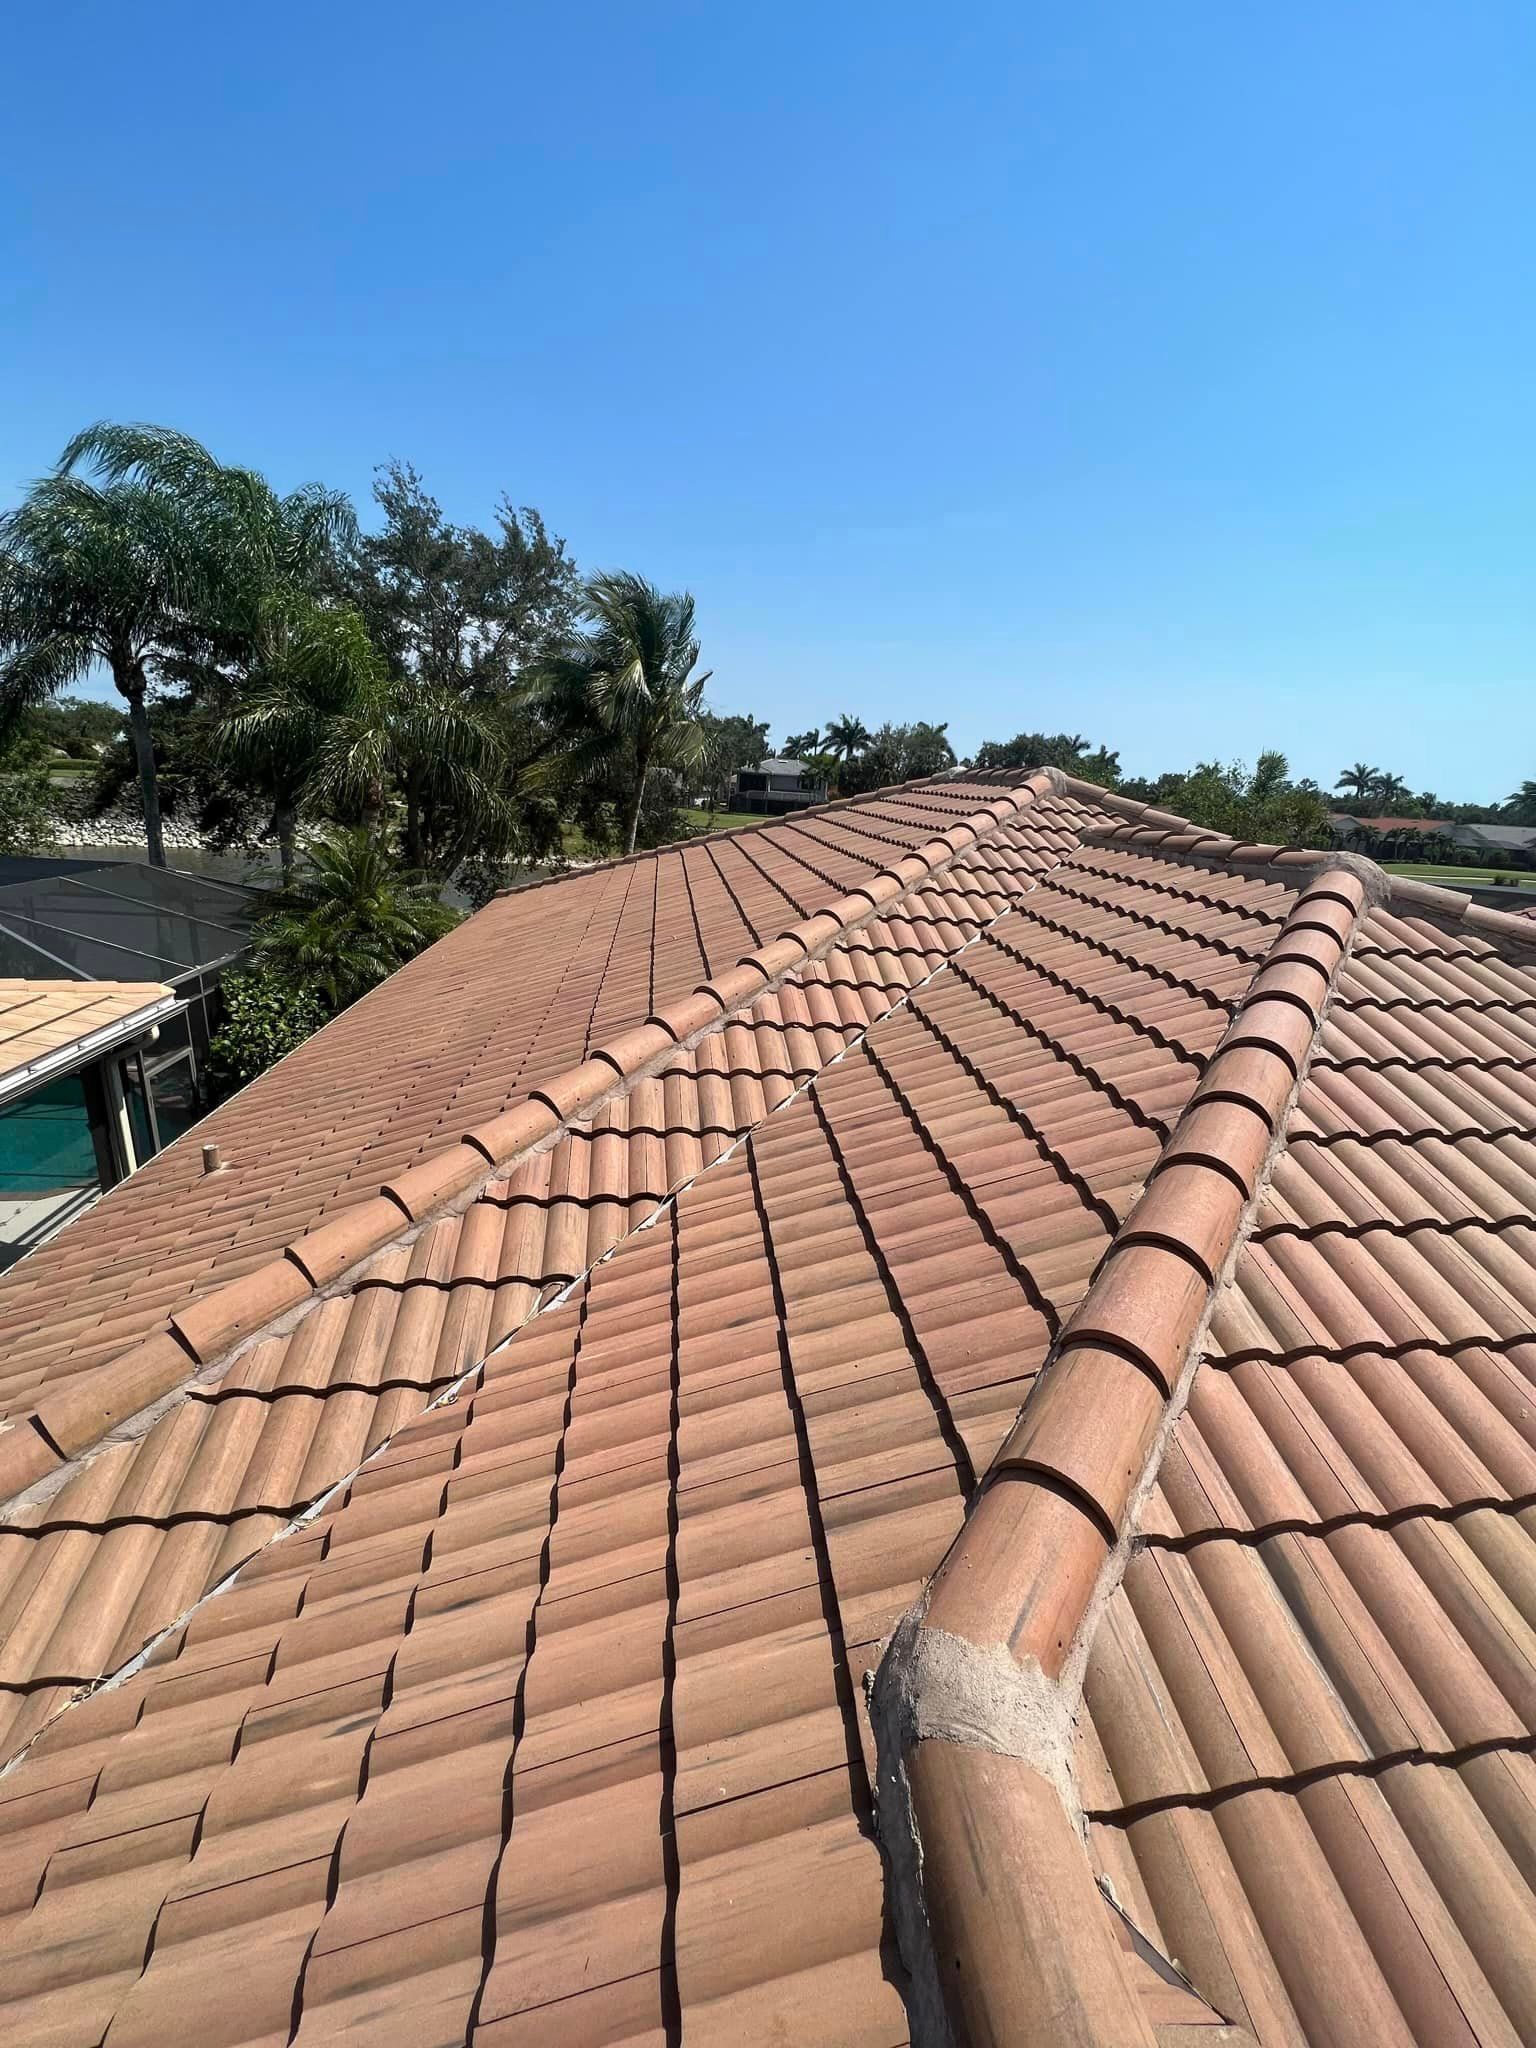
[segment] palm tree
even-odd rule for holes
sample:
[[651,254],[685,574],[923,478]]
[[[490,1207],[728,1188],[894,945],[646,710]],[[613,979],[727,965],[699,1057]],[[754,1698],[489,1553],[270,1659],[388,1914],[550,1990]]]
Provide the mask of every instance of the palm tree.
[[1411,795],[1409,786],[1404,778],[1395,774],[1384,772],[1377,781],[1376,798],[1386,809]]
[[1382,770],[1358,761],[1338,774],[1336,790],[1353,797],[1362,804],[1371,800],[1381,779]]
[[222,465],[194,438],[163,427],[98,423],[70,441],[54,474],[35,484],[19,507],[0,518],[0,710],[12,718],[104,664],[128,706],[151,864],[165,865],[157,780],[147,701],[150,684],[195,647],[225,655],[250,630],[273,589],[303,586],[350,528],[351,509],[344,497],[311,485],[281,499],[256,472]]
[[868,729],[856,716],[846,714],[828,723],[822,738],[825,749],[846,766],[869,746],[872,737]]
[[61,474],[89,465],[109,485],[135,484],[161,493],[181,510],[211,559],[208,595],[216,597],[223,626],[254,624],[254,613],[274,590],[310,589],[356,535],[355,513],[347,496],[312,482],[281,497],[257,470],[220,463],[201,442],[177,430],[150,425],[100,422],[72,438],[59,462]]
[[579,770],[621,752],[629,759],[633,780],[622,829],[625,853],[634,852],[648,776],[654,767],[685,771],[697,765],[707,746],[698,718],[709,672],[694,676],[700,651],[695,632],[695,603],[689,592],[664,594],[653,584],[630,572],[596,574],[584,584],[584,613],[591,623],[567,651],[541,664],[534,686],[547,708],[572,736],[571,761]]
[[347,1006],[455,925],[458,915],[443,906],[420,880],[396,867],[379,839],[364,828],[332,829],[307,848],[307,871],[278,897],[275,910],[255,930],[251,957],[292,985],[318,993],[333,1012]]
[[[291,594],[266,607],[254,644],[261,650],[250,696],[222,723],[219,736],[230,759],[270,787],[285,884],[292,881],[300,813],[359,815],[368,829],[379,833],[386,822],[391,783],[404,783],[413,797],[432,796],[482,842],[510,838],[516,820],[502,788],[507,774],[500,739],[488,714],[468,700],[419,677],[391,675],[371,644],[361,615],[348,607],[327,607]],[[405,855],[412,870],[424,864],[419,808],[408,802]]]
[[207,599],[208,560],[182,505],[161,489],[138,481],[98,482],[70,474],[55,474],[34,484],[18,507],[0,516],[0,709],[8,723],[105,665],[125,702],[139,776],[149,862],[166,865],[154,755],[146,698],[157,660],[181,621]]
[[801,733],[787,735],[785,743],[785,757],[791,759],[804,759],[821,751],[822,745],[822,733],[818,726]]
[[1536,780],[1527,779],[1508,798],[1507,807],[1514,822],[1536,825]]

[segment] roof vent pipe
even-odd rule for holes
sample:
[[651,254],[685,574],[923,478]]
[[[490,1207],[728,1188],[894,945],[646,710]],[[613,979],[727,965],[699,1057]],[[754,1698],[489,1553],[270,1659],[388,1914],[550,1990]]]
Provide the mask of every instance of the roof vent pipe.
[[213,1174],[228,1170],[222,1159],[219,1144],[212,1142],[202,1144],[201,1153],[204,1174]]

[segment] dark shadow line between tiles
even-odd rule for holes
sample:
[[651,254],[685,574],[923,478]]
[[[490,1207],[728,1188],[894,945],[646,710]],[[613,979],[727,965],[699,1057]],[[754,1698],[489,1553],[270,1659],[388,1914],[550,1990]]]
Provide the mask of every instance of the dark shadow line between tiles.
[[635,876],[639,871],[640,863],[629,865],[626,871],[624,889],[603,958],[602,970],[598,976],[583,1038],[582,1060],[590,1057],[596,1030],[596,1020],[624,924]]
[[[1166,1142],[1171,1128],[1160,1118],[1152,1116],[1081,1057],[1018,1010],[1012,1002],[990,989],[986,983],[957,963],[956,973],[965,984],[1043,1049],[1047,1051],[1140,1128],[1149,1131]],[[1130,1019],[1119,1015],[1111,1006],[1104,1006],[1103,1013],[1133,1033],[1156,1041],[1151,1030],[1144,1031]],[[1208,1064],[1170,1046],[1165,1047],[1201,1075]]]
[[1145,1819],[1176,1811],[1213,1812],[1237,1799],[1255,1793],[1300,1794],[1317,1785],[1343,1779],[1372,1780],[1403,1766],[1457,1769],[1491,1755],[1528,1756],[1536,1754],[1536,1734],[1499,1736],[1445,1750],[1431,1750],[1421,1746],[1406,1747],[1379,1757],[1340,1760],[1287,1774],[1260,1776],[1200,1792],[1167,1794],[1113,1808],[1084,1810],[1084,1822],[1126,1829]]
[[[822,887],[846,894],[849,885],[839,879],[827,869],[819,866],[788,842],[797,828],[792,814],[786,814],[784,821],[786,828],[770,842],[781,855],[801,867]],[[877,870],[885,863],[874,855],[857,855],[846,852],[842,858],[859,863],[864,877]]]
[[[1423,1000],[1407,995],[1381,997],[1362,991],[1348,996],[1344,1006],[1349,1015],[1369,1011],[1391,1014],[1407,1010],[1416,1016],[1437,1015],[1487,1014],[1495,1011],[1501,1015],[1536,1015],[1536,998],[1514,1001],[1490,1002],[1488,996]],[[1355,965],[1380,956],[1368,953],[1356,956]]]
[[990,1081],[925,1009],[915,1001],[907,1009],[966,1074],[981,1094],[1014,1124],[1037,1149],[1045,1163],[1054,1170],[1062,1184],[1072,1189],[1087,1212],[1096,1215],[1111,1241],[1121,1228],[1121,1219],[1052,1146],[1023,1109]]
[[[1187,978],[1100,941],[1021,902],[1017,908],[1020,916],[1058,939],[1065,940],[1129,973],[1139,974],[1149,981],[1214,1009],[1230,1010],[1231,1005]],[[1016,943],[997,940],[1000,949],[1013,954],[1021,963],[1043,973],[1048,971],[1035,958]],[[1225,956],[1257,972],[1264,957],[1230,954]]]
[[710,953],[705,941],[703,927],[694,891],[686,847],[679,847],[678,852],[678,867],[681,874],[704,979],[712,978],[714,970]]
[[997,1230],[980,1199],[954,1165],[940,1142],[928,1131],[912,1099],[897,1080],[892,1070],[866,1037],[861,1047],[919,1140],[941,1170],[949,1186],[981,1234],[1047,1326],[1053,1343],[1061,1329],[1061,1315],[1009,1241]]
[[[787,886],[770,873],[744,844],[737,840],[734,844],[735,849],[763,882],[788,904],[793,911],[797,920],[807,918],[811,913],[804,903],[791,894]],[[816,875],[804,862],[800,863],[821,887],[836,887],[823,876]]]
[[676,1832],[677,1747],[675,1722],[676,1638],[680,1592],[677,1551],[679,1529],[680,1431],[680,1222],[677,1203],[670,1210],[669,1337],[666,1550],[664,1565],[666,1612],[662,1646],[662,1690],[658,1727],[661,1785],[658,1816],[662,1854],[664,1898],[659,1959],[662,2016],[667,2048],[682,2048],[683,2018],[677,1975],[677,1918],[680,1904],[681,1868]]
[[[809,1091],[809,1099],[840,1181],[846,1202],[858,1228],[867,1255],[878,1276],[890,1310],[898,1322],[921,1387],[933,1413],[951,1461],[962,1500],[969,1501],[978,1477],[948,1400],[938,1382],[907,1305],[871,1223],[818,1088]],[[876,1056],[870,1055],[878,1074],[885,1080]],[[870,1048],[867,1038],[861,1042],[867,1054]]]
[[1427,1234],[1453,1239],[1471,1230],[1498,1236],[1512,1230],[1536,1230],[1536,1215],[1510,1215],[1495,1220],[1471,1215],[1450,1220],[1436,1217],[1423,1217],[1400,1221],[1385,1217],[1373,1217],[1357,1223],[1331,1219],[1311,1226],[1286,1221],[1270,1225],[1253,1233],[1251,1242],[1262,1245],[1278,1238],[1309,1243],[1328,1237],[1340,1237],[1357,1242],[1373,1235],[1387,1234],[1395,1239]]
[[835,1688],[844,1734],[845,1753],[860,1832],[873,1839],[873,1798],[864,1759],[854,1687],[847,1667],[844,1631],[826,1527],[819,1480],[790,1343],[786,1292],[764,1194],[755,1133],[745,1140],[748,1170],[774,1305],[781,1385],[794,1431],[800,1479],[806,1502],[816,1566],[819,1601],[829,1640]]
[[1536,1344],[1536,1329],[1506,1337],[1484,1332],[1453,1340],[1419,1336],[1397,1343],[1376,1339],[1332,1347],[1315,1342],[1279,1351],[1254,1347],[1217,1355],[1205,1354],[1201,1364],[1216,1371],[1229,1371],[1244,1364],[1259,1363],[1281,1369],[1303,1360],[1314,1359],[1320,1362],[1343,1365],[1360,1356],[1380,1356],[1397,1363],[1416,1352],[1453,1362],[1464,1352],[1482,1350],[1505,1356],[1517,1348]]
[[647,952],[647,990],[646,1017],[654,1014],[657,1001],[656,986],[657,930],[662,869],[664,862],[677,861],[680,866],[680,856],[672,849],[660,849],[652,866],[653,879],[649,945]]
[[714,849],[710,836],[706,836],[699,843],[708,857],[719,881],[728,896],[745,931],[749,935],[752,946],[756,948],[762,941],[762,934],[755,922],[748,914],[735,888],[727,877]]
[[1363,1068],[1386,1073],[1397,1071],[1415,1074],[1453,1074],[1472,1071],[1482,1074],[1517,1073],[1521,1075],[1536,1073],[1536,1058],[1521,1059],[1505,1054],[1488,1055],[1466,1054],[1456,1056],[1431,1054],[1416,1058],[1403,1053],[1384,1056],[1360,1054],[1341,1058],[1323,1057],[1312,1064],[1321,1071],[1347,1074]]
[[[1493,944],[1489,941],[1481,952],[1464,944],[1456,950],[1441,948],[1419,950],[1408,946],[1371,946],[1361,957],[1366,961],[1380,959],[1405,962],[1415,966],[1430,963],[1487,965],[1491,963],[1508,964]],[[1409,906],[1401,905],[1397,914],[1401,915]],[[1390,899],[1384,907],[1391,912]]]
[[540,1547],[538,1582],[525,1629],[524,1655],[513,1693],[512,1734],[502,1787],[501,1840],[488,1877],[482,1910],[480,1979],[472,2000],[466,2027],[466,2048],[473,2042],[496,1952],[496,1900],[500,1873],[511,1842],[516,1817],[515,1766],[526,1723],[528,1673],[537,1647],[539,1615],[551,1575],[553,1538],[559,1514],[560,1493],[591,1294],[590,1278],[582,1292],[551,1481],[547,1524]]
[[[1411,1146],[1432,1141],[1454,1146],[1470,1139],[1484,1140],[1491,1143],[1508,1138],[1536,1142],[1536,1126],[1508,1124],[1491,1128],[1472,1125],[1452,1127],[1396,1127],[1382,1131],[1366,1133],[1348,1129],[1330,1132],[1294,1128],[1287,1135],[1287,1149],[1301,1143],[1329,1148],[1350,1142],[1370,1149],[1390,1142]],[[1308,1075],[1317,1068],[1315,1061]]]
[[1429,1522],[1452,1525],[1468,1516],[1487,1512],[1511,1517],[1536,1507],[1536,1492],[1517,1496],[1478,1496],[1452,1503],[1422,1502],[1391,1510],[1359,1510],[1311,1520],[1295,1517],[1280,1518],[1249,1529],[1217,1527],[1174,1536],[1153,1532],[1138,1536],[1136,1549],[1171,1554],[1185,1554],[1219,1541],[1250,1548],[1260,1546],[1274,1537],[1291,1534],[1322,1538],[1353,1528],[1393,1531],[1406,1524]]
[[[1209,1064],[1210,1055],[1193,1050],[1156,1025],[1127,1012],[1053,968],[1033,958],[993,930],[985,934],[995,948],[1007,958],[1044,980],[1049,986],[1203,1073]],[[1042,1042],[1059,1051],[1058,1042],[1022,1016],[1006,998],[989,988],[973,971],[963,976],[970,984]],[[1220,1014],[1229,1023],[1237,1005],[1206,995],[1198,997],[1213,1014]]]
[[[1137,910],[1128,905],[1113,903],[1085,888],[1071,886],[1070,877],[1082,871],[1076,865],[1065,866],[1052,877],[1050,888],[1085,909],[1122,918],[1150,933],[1155,931],[1246,963],[1250,957],[1247,946],[1232,939],[1220,938],[1175,924],[1147,910]],[[1272,914],[1261,917],[1237,908],[1220,914],[1242,918],[1245,924],[1278,928],[1284,920]],[[1136,885],[1134,876],[1116,877],[1122,884]],[[1272,944],[1274,930],[1263,934]],[[1083,936],[1084,944],[1102,943]],[[1104,942],[1107,950],[1118,954],[1118,950]],[[1206,903],[1207,909],[1221,909],[1216,904]],[[1267,944],[1255,958],[1268,950]]]
[[[847,1641],[834,1574],[819,1481],[790,1343],[786,1292],[764,1194],[755,1134],[749,1134],[744,1143],[751,1189],[773,1296],[782,1387],[795,1435],[800,1476],[812,1541],[819,1602],[828,1639],[835,1693],[843,1729],[846,1770],[859,1834],[879,1846],[875,1807],[859,1727],[859,1705],[849,1667]],[[891,1885],[882,1883],[882,1930],[880,1948],[882,1972],[906,2001],[905,1972],[896,1932]]]
[[[1138,872],[1139,866],[1151,858],[1191,876],[1224,874],[1230,881],[1251,882],[1260,880],[1231,870],[1195,868],[1153,849],[1109,849],[1083,838],[1067,872],[1090,874],[1110,883],[1134,882],[1137,886],[1177,900],[1247,917],[1256,922],[1278,928],[1284,921],[1284,914],[1254,905],[1226,903],[1192,885],[1183,887],[1169,879],[1162,879]],[[1111,851],[1120,851],[1123,860],[1138,864],[1121,867],[1106,866],[1102,857]]]

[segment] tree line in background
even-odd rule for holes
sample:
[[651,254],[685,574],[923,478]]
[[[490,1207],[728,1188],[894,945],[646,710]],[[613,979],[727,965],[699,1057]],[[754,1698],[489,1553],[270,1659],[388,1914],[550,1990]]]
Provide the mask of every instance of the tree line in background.
[[[274,847],[283,885],[256,936],[255,1037],[281,1045],[285,1001],[296,1037],[373,985],[454,921],[439,899],[450,880],[474,904],[520,873],[687,836],[689,806],[727,807],[737,773],[771,754],[769,721],[710,710],[692,595],[664,592],[633,572],[583,576],[536,510],[503,499],[489,531],[451,522],[411,465],[390,461],[374,477],[374,524],[365,531],[347,497],[316,484],[281,495],[254,469],[224,464],[193,438],[165,428],[100,424],[75,437],[53,470],[0,518],[0,852],[49,844],[63,771],[87,774],[97,811],[127,800],[142,816],[149,861],[165,864],[163,818],[191,826],[214,848]],[[1536,822],[1536,784],[1528,782],[1501,808],[1450,805],[1362,762],[1343,771],[1335,800],[1268,751],[1251,768],[1208,761],[1154,778],[1124,777],[1117,753],[1074,734],[1022,733],[976,751],[979,769],[1053,765],[1241,837],[1326,844],[1330,810]],[[783,740],[816,783],[847,797],[956,767],[946,722],[868,725],[847,711]],[[98,673],[111,677],[119,707],[68,694]]]

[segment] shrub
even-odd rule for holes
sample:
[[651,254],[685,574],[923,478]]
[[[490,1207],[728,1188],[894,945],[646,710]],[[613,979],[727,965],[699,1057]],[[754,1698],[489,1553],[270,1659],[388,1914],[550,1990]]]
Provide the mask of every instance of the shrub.
[[215,1093],[221,1099],[250,1082],[298,1046],[326,1021],[326,1012],[316,995],[292,984],[266,968],[260,966],[224,976],[221,986],[223,1020],[209,1047],[209,1070]]

